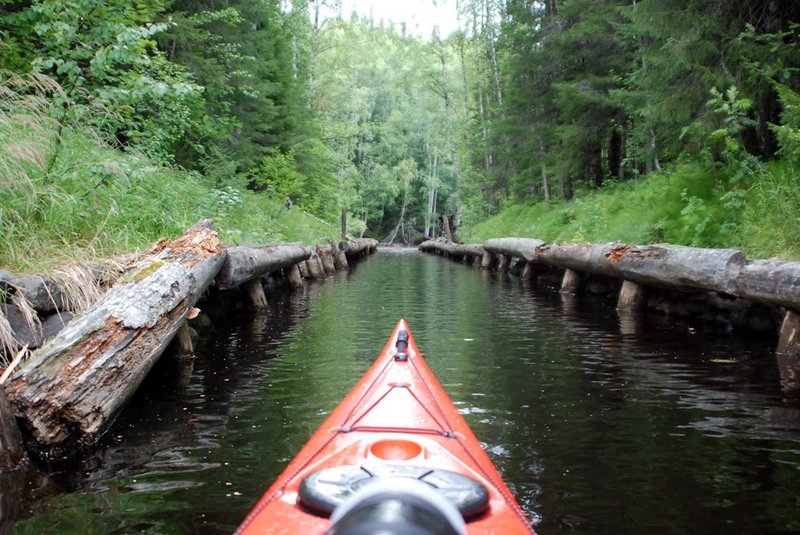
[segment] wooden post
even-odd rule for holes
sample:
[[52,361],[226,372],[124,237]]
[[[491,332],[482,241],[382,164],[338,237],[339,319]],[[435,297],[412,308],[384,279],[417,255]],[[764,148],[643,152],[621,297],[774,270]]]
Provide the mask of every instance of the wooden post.
[[191,338],[190,328],[189,328],[188,324],[184,322],[179,328],[176,334],[178,340],[180,352],[185,355],[190,355],[194,354],[193,345]]
[[313,265],[312,272],[315,278],[325,278],[325,268],[322,260],[319,255],[317,255],[311,259]]
[[783,354],[778,354],[777,357],[779,370],[780,372],[782,389],[787,392],[794,391],[800,389],[800,358],[797,354],[793,355]]
[[581,277],[580,273],[571,269],[566,269],[562,280],[561,291],[563,293],[576,293],[580,290]]
[[495,258],[493,254],[487,251],[485,251],[482,258],[481,269],[491,269],[494,263]]
[[303,281],[298,264],[294,264],[294,265],[287,269],[287,278],[292,288],[298,288],[303,286]]
[[24,449],[21,434],[19,429],[11,406],[6,396],[5,391],[0,385],[0,471],[12,469],[27,461],[27,456]]
[[793,310],[787,310],[780,333],[779,341],[776,351],[779,354],[786,354],[788,355],[800,353],[800,314]]
[[480,268],[482,264],[482,256],[474,256],[474,259],[472,263],[472,266],[476,268]]
[[261,310],[268,308],[268,302],[260,278],[257,277],[245,283],[245,285],[250,301],[251,305],[254,309]]
[[304,260],[306,261],[301,262],[298,264],[298,268],[300,272],[301,277],[304,279],[309,279],[310,275],[308,267],[308,260]]
[[345,254],[335,244],[331,246],[331,255],[333,260],[334,266],[336,270],[345,270],[349,268],[349,265]]
[[617,310],[622,311],[638,311],[644,309],[646,305],[646,286],[629,280],[625,280],[621,288],[618,299]]
[[509,259],[510,257],[504,254],[498,254],[497,256],[498,260],[497,271],[501,273],[504,273],[508,271],[509,263]]
[[534,275],[534,264],[531,262],[526,262],[522,272],[521,277],[523,280],[527,280],[532,278]]

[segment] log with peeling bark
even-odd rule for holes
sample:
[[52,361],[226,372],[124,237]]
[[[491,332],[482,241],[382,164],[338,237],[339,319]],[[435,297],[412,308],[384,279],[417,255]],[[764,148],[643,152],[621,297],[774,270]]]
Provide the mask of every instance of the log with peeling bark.
[[253,279],[265,276],[272,272],[295,265],[310,258],[312,253],[311,248],[303,244],[280,244],[263,246],[249,245],[234,246],[227,249],[227,258],[217,278],[217,284],[220,289],[230,289],[235,288]]
[[24,367],[16,372],[4,386],[18,418],[45,449],[64,452],[73,445],[92,443],[106,430],[182,325],[193,306],[217,274],[225,259],[225,254],[210,221],[201,221],[175,241],[163,240],[151,248],[143,260],[96,304],[94,308],[72,322],[54,338],[33,354]]
[[536,251],[539,246],[545,245],[543,241],[535,239],[515,238],[500,238],[487,240],[483,245],[484,250],[496,255],[501,254],[510,257],[518,258],[528,262],[532,262],[536,260]]
[[611,276],[619,276],[614,264],[609,259],[609,255],[614,249],[614,245],[604,244],[548,244],[537,247],[536,262],[558,268]]
[[741,251],[729,249],[709,249],[670,245],[651,245],[649,246],[618,246],[609,252],[608,259],[612,262],[617,273],[624,279],[646,284],[687,291],[708,290],[733,296],[737,296],[737,280],[747,261],[745,255]]

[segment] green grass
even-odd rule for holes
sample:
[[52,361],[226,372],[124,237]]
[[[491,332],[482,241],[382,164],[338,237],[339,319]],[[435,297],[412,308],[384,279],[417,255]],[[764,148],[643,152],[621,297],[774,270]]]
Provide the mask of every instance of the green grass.
[[638,244],[662,242],[703,247],[740,248],[752,258],[775,257],[794,259],[800,258],[800,190],[793,166],[778,162],[769,165],[755,177],[751,188],[730,192],[721,186],[722,180],[697,164],[680,164],[666,172],[654,174],[640,180],[609,184],[601,190],[584,192],[571,202],[550,204],[538,203],[511,206],[489,219],[468,229],[462,229],[462,242],[473,243],[496,237],[532,237],[548,242],[620,242]]
[[312,244],[337,239],[339,229],[295,207],[288,211],[281,211],[279,200],[238,187],[213,188],[199,175],[153,163],[142,155],[108,148],[86,130],[63,128],[59,149],[55,150],[55,124],[41,119],[34,129],[29,123],[38,117],[33,113],[0,121],[0,166],[5,169],[7,179],[0,182],[0,266],[21,273],[45,271],[55,266],[142,250],[161,237],[177,237],[200,219],[213,219],[224,244],[302,241]]

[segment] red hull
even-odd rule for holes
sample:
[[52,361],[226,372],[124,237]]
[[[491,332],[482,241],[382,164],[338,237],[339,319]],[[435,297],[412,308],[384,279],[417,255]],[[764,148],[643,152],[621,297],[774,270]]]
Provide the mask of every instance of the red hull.
[[395,360],[397,333],[408,328],[404,320],[400,320],[382,353],[353,389],[335,409],[254,507],[236,532],[244,534],[269,533],[324,533],[331,525],[330,519],[311,513],[298,502],[299,487],[304,478],[319,470],[344,465],[357,465],[368,463],[373,466],[385,463],[421,466],[463,474],[483,484],[488,491],[489,499],[488,511],[466,523],[467,534],[496,533],[500,534],[533,533],[529,522],[470,428],[426,364],[409,332],[408,360]]

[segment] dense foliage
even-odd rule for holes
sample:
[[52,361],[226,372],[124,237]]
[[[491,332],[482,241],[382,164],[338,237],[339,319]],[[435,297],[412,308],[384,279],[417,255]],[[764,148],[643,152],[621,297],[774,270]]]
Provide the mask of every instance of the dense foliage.
[[[342,13],[338,0],[149,0],[142,2],[79,0],[0,1],[0,58],[3,68],[0,102],[0,158],[6,178],[0,184],[0,224],[5,241],[0,263],[22,262],[31,251],[77,244],[102,251],[139,246],[162,234],[174,234],[200,217],[219,219],[229,240],[280,238],[292,233],[279,228],[287,198],[312,221],[326,221],[311,234],[328,240],[343,232],[405,242],[462,228],[466,237],[478,223],[512,205],[532,206],[529,215],[556,221],[591,210],[582,198],[596,190],[619,202],[638,187],[646,204],[628,213],[629,233],[617,234],[601,201],[585,233],[565,226],[553,236],[569,239],[670,239],[682,243],[747,246],[744,233],[763,234],[761,220],[783,225],[781,249],[752,245],[762,253],[793,254],[797,236],[777,214],[795,214],[794,171],[800,157],[799,5],[793,1],[675,0],[464,0],[457,3],[461,30],[449,35],[412,36],[406,28]],[[669,172],[647,186],[616,186],[664,170]],[[507,232],[544,232],[529,224]],[[640,209],[653,217],[633,217]],[[659,190],[662,183],[684,184]]]

